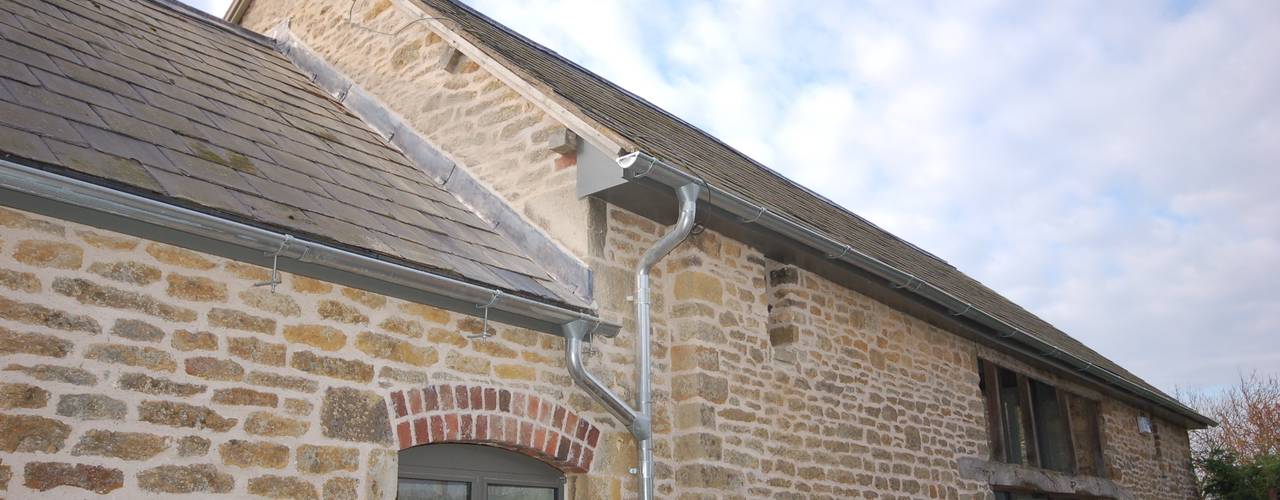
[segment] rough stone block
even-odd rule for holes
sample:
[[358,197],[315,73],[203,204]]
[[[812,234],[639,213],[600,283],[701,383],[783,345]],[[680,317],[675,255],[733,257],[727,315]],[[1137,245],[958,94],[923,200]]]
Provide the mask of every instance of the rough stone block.
[[357,337],[355,345],[360,351],[375,357],[418,366],[429,366],[435,364],[438,360],[438,355],[435,349],[428,347],[420,347],[409,342],[385,335],[369,332],[362,332]]
[[284,338],[291,342],[306,344],[327,351],[335,351],[342,348],[346,341],[346,335],[336,328],[322,325],[289,325],[284,328]]
[[302,351],[294,354],[290,363],[293,368],[309,373],[358,382],[365,383],[370,382],[373,377],[373,369],[372,365],[359,361],[317,355],[309,351]]
[[83,263],[83,251],[79,246],[65,242],[41,240],[25,240],[18,243],[13,255],[15,260],[31,266],[73,270],[81,267]]
[[255,316],[239,311],[221,308],[214,308],[209,311],[208,320],[211,326],[268,334],[274,334],[276,326],[275,319]]
[[[97,384],[98,380],[97,376],[85,370],[77,368],[46,364],[26,365],[10,364],[3,369],[7,371],[16,371],[21,372],[37,380],[67,383],[75,385],[90,386]],[[0,352],[4,351],[0,343]],[[2,336],[0,336],[0,342],[2,342]]]
[[164,331],[157,327],[149,323],[140,320],[130,319],[119,319],[113,325],[110,332],[113,335],[133,340],[152,342],[159,342],[164,336]]
[[343,471],[356,472],[359,467],[359,449],[331,446],[301,445],[297,451],[297,467],[300,472],[315,474],[325,474],[336,471]]
[[0,383],[0,409],[10,409],[14,408],[37,409],[47,406],[50,395],[48,391],[32,385],[21,383]]
[[123,487],[123,472],[118,469],[92,465],[49,462],[28,462],[24,469],[24,486],[31,489],[42,492],[62,486],[68,486],[82,489],[103,495]]
[[70,427],[60,421],[43,417],[28,415],[14,415],[0,414],[0,450],[8,453],[21,452],[55,453],[62,449],[70,433]]
[[321,408],[321,427],[324,436],[347,441],[366,442],[391,444],[390,421],[386,405],[382,397],[377,392],[340,387],[327,389]]
[[229,381],[239,381],[243,379],[244,373],[243,367],[234,361],[220,359],[212,357],[197,357],[185,359],[185,372],[190,375],[210,380]]
[[199,302],[225,302],[227,298],[227,291],[226,284],[204,277],[175,274],[169,274],[166,279],[168,285],[166,292],[170,297]]
[[283,366],[285,363],[286,349],[285,345],[266,342],[252,337],[233,337],[228,339],[228,351],[231,355],[257,363],[272,366]]
[[176,363],[168,352],[156,348],[117,344],[95,344],[90,346],[84,355],[86,359],[96,360],[107,363],[119,364],[144,368],[156,371],[173,372],[176,368]]
[[175,330],[171,344],[174,348],[180,351],[207,350],[218,350],[218,337],[211,332],[180,330]]
[[239,467],[259,467],[277,469],[285,467],[289,460],[289,447],[269,442],[256,442],[233,439],[219,446],[219,452],[224,464]]
[[313,500],[318,499],[315,486],[309,482],[298,478],[267,475],[249,479],[248,490],[251,494],[273,498],[280,498],[296,500]]
[[69,341],[43,334],[15,332],[0,326],[0,354],[28,354],[60,358],[64,357],[73,349],[73,344]]
[[176,427],[182,427],[204,429],[220,432],[225,432],[235,426],[238,420],[231,418],[225,418],[209,408],[167,401],[144,401],[138,405],[139,419],[146,422]]
[[90,265],[88,271],[111,280],[134,285],[145,286],[160,280],[163,273],[157,267],[134,261],[123,261],[119,262],[96,262]]
[[71,417],[87,420],[120,420],[124,418],[127,412],[127,407],[124,402],[102,394],[65,394],[60,397],[57,406],[57,415]]
[[161,302],[147,295],[97,284],[81,278],[55,278],[52,289],[58,293],[75,299],[83,304],[141,312],[176,322],[190,322],[196,320],[196,313],[190,309]]
[[98,322],[88,315],[76,315],[56,310],[37,304],[19,302],[0,296],[0,318],[60,330],[95,334],[101,332],[101,327]]
[[117,458],[127,460],[147,460],[168,449],[168,438],[156,435],[132,432],[119,432],[103,430],[89,430],[84,434],[70,452],[74,456],[83,456],[87,455]]
[[231,475],[220,471],[214,466],[209,464],[197,464],[193,465],[165,465],[145,470],[138,474],[138,483],[143,490],[158,493],[182,494],[195,493],[230,493],[234,487],[234,480]]
[[212,399],[212,402],[219,404],[248,406],[277,407],[279,397],[275,394],[263,392],[242,388],[215,389]]

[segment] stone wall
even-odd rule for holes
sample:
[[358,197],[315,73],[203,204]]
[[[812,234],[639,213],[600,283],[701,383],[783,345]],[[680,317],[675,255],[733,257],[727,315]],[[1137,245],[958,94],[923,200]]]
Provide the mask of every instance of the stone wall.
[[449,416],[446,441],[533,446],[566,471],[614,471],[620,439],[611,421],[573,387],[563,368],[563,341],[558,337],[491,323],[492,339],[469,339],[483,326],[479,319],[285,273],[277,291],[253,285],[270,277],[268,269],[0,207],[0,495],[15,498],[80,496],[90,492],[127,498],[184,493],[295,498],[367,498],[393,489],[395,452],[407,443],[400,425],[410,407],[422,411],[422,391],[431,383],[458,382],[493,389],[494,410],[504,394],[534,395],[548,411],[507,412],[512,423],[542,430],[538,441],[472,432],[471,421],[487,405],[488,391],[479,391],[476,407],[460,402],[432,406],[434,416]]

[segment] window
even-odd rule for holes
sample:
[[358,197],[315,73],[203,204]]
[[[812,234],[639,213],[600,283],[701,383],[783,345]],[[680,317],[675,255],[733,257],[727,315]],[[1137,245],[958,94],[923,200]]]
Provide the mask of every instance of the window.
[[436,444],[416,447],[401,451],[399,457],[399,475],[398,500],[559,500],[563,498],[563,475],[556,469],[539,461],[510,451],[486,446],[458,444]]
[[979,384],[986,400],[992,460],[1043,468],[1071,474],[1101,475],[1103,470],[1096,402],[1059,390],[1055,387],[984,360],[979,360]]

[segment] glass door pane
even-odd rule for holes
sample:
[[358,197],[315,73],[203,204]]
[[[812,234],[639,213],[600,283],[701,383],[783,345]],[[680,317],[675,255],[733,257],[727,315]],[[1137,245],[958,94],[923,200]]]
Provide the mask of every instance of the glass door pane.
[[498,485],[489,485],[487,488],[487,496],[489,500],[555,500],[556,489],[552,488]]
[[463,482],[424,480],[400,478],[398,485],[398,500],[468,500],[470,487],[469,483]]

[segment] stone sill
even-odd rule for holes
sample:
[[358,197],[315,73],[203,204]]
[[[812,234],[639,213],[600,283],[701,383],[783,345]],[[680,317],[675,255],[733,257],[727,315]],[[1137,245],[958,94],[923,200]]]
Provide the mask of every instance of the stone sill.
[[958,461],[961,476],[966,479],[984,481],[995,489],[1015,491],[1080,496],[1090,498],[1125,500],[1132,500],[1133,496],[1112,481],[1101,477],[1073,475],[1028,466],[989,461],[973,457],[961,457]]

